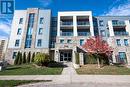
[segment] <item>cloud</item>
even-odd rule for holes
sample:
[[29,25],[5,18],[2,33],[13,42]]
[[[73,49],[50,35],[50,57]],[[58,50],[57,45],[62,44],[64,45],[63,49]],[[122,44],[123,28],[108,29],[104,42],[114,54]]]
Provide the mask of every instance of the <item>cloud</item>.
[[[128,1],[122,4],[120,4],[117,6],[116,2],[115,5],[114,4],[112,8],[110,5],[110,9],[102,14],[102,15],[113,16],[130,16],[130,0],[126,0]],[[119,2],[120,0],[117,1]]]
[[46,7],[52,3],[52,0],[38,0],[38,1],[40,4],[41,5],[44,7]]
[[10,34],[11,28],[11,20],[7,19],[2,20],[1,18],[0,23],[0,39],[4,38],[8,38]]

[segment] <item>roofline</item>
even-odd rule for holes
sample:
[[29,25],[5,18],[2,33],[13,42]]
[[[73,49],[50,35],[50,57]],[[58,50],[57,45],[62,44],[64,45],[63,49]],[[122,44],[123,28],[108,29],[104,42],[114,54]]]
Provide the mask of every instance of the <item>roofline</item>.
[[130,17],[130,16],[92,16],[95,17]]

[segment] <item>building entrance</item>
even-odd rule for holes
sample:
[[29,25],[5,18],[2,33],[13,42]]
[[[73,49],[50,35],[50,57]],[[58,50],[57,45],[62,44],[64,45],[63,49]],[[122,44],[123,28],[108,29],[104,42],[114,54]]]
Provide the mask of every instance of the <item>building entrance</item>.
[[72,61],[72,50],[66,50],[64,51],[60,51],[60,61],[68,61],[68,62]]

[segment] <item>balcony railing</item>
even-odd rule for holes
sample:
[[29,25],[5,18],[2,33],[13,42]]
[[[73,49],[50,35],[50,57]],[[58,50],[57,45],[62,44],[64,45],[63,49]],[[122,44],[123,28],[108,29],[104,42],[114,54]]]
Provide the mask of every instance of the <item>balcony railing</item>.
[[70,25],[71,25],[72,27],[73,23],[74,22],[61,22],[60,26],[61,25],[63,26]]
[[77,25],[82,26],[89,26],[91,24],[88,22],[82,21],[84,22],[77,22]]
[[130,34],[127,32],[114,32],[115,36],[128,36]]
[[113,22],[113,24],[112,22],[113,26],[125,26],[125,23],[123,22]]
[[73,32],[63,32],[62,31],[61,36],[73,36]]
[[90,36],[90,33],[88,32],[78,32],[78,36]]

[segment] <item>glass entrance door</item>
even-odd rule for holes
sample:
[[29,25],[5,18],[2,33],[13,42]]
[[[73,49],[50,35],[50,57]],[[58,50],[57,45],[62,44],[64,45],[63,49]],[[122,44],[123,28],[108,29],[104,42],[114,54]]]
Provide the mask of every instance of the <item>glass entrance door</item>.
[[60,61],[71,61],[72,59],[72,52],[68,52],[64,51],[66,52],[60,52]]

